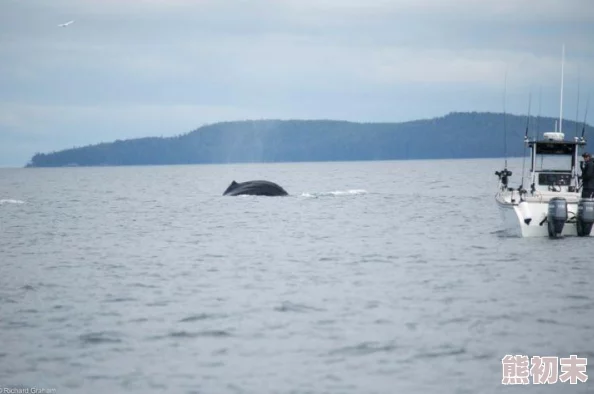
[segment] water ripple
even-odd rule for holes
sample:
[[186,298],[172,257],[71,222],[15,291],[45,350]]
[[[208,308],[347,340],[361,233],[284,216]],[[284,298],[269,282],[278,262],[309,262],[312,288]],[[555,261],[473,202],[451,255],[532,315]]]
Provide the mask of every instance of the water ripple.
[[122,342],[122,340],[119,333],[111,331],[101,331],[99,332],[92,332],[80,335],[79,338],[83,344],[90,344],[92,345],[108,343],[117,343]]
[[303,304],[299,304],[286,301],[285,301],[279,306],[274,307],[275,312],[276,311],[283,312],[299,312],[320,311],[324,311],[324,309],[314,307]]
[[218,314],[214,314],[200,313],[202,314],[191,315],[187,317],[180,320],[178,321],[183,322],[193,322],[197,321],[214,319],[219,318],[225,317],[225,315]]
[[336,349],[330,352],[329,355],[334,355],[357,356],[368,355],[379,352],[387,352],[389,353],[394,351],[398,348],[396,345],[395,341],[391,341],[387,342],[363,342],[358,344],[354,346],[349,346]]
[[427,358],[431,359],[435,358],[453,356],[461,355],[466,353],[466,349],[462,347],[453,347],[449,345],[445,345],[435,349],[422,351],[415,355],[414,357],[420,359]]
[[233,335],[229,332],[224,330],[204,330],[202,331],[191,332],[187,331],[176,331],[172,332],[167,336],[175,338],[185,338],[208,337],[228,337]]

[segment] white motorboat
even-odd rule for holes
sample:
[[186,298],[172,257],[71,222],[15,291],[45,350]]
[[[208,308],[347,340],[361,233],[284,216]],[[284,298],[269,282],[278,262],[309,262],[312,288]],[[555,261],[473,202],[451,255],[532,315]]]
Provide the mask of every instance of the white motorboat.
[[504,231],[508,235],[524,237],[594,236],[592,229],[594,221],[594,198],[581,198],[581,189],[576,169],[578,161],[580,148],[586,145],[585,139],[576,137],[571,141],[566,141],[562,132],[546,132],[541,140],[525,138],[525,142],[530,148],[531,167],[530,172],[531,185],[529,192],[521,186],[515,189],[508,186],[509,178],[512,174],[507,168],[495,173],[499,178],[499,189],[495,197],[503,221]]
[[523,237],[533,237],[594,236],[592,229],[594,221],[594,198],[582,198],[580,180],[577,171],[580,150],[586,146],[583,129],[581,138],[576,136],[573,140],[566,140],[562,128],[563,71],[562,70],[561,87],[561,113],[559,121],[559,131],[545,132],[542,139],[528,139],[528,128],[523,142],[530,148],[530,191],[524,190],[523,183],[515,189],[508,186],[509,178],[512,174],[507,168],[507,159],[504,170],[494,172],[500,179],[495,199],[503,221],[503,230],[507,235]]

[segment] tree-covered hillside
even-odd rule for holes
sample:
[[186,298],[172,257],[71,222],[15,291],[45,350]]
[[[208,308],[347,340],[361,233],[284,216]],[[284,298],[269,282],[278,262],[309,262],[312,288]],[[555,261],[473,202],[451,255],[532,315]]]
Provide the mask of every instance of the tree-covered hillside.
[[[56,152],[35,154],[27,166],[32,167],[121,165],[139,165],[295,161],[328,161],[459,158],[504,157],[504,115],[500,113],[472,113],[453,113],[437,118],[399,123],[361,123],[327,120],[271,120],[224,122],[208,125],[179,136],[163,138],[141,138],[68,149]],[[508,156],[522,156],[524,148],[522,141],[527,126],[527,117],[507,114],[505,119],[506,127]],[[540,137],[544,131],[554,131],[556,118],[531,117],[529,131],[532,136],[538,131]],[[576,135],[576,122],[563,120],[563,130],[568,138]],[[586,136],[593,136],[591,126],[586,127]],[[578,124],[577,128],[581,136],[582,124]]]

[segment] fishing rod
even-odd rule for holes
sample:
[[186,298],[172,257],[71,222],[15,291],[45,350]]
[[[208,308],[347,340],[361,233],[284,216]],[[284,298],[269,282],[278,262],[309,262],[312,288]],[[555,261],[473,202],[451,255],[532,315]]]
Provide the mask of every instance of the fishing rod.
[[580,73],[578,69],[578,77],[577,92],[577,96],[576,115],[576,132],[575,137],[578,137],[579,127],[579,109],[580,89]]
[[506,94],[507,74],[507,70],[505,71],[504,86],[503,106],[504,114],[504,119],[503,117],[504,125],[504,152],[505,164],[504,166],[506,170],[507,168],[507,139],[506,118]]
[[[586,122],[589,104],[590,95],[588,94],[586,102],[586,107],[585,111],[583,124],[582,129],[581,139],[583,142],[585,133],[586,127]],[[583,185],[582,177],[580,176],[579,175],[578,180],[579,184],[576,190],[577,191],[579,192]],[[584,161],[580,162],[580,169],[583,173],[583,165]]]
[[565,46],[563,43],[562,50],[562,54],[561,75],[561,80],[560,99],[560,103],[559,124],[559,132],[562,133],[563,131],[562,126],[563,128],[563,101],[564,79],[564,68],[565,50]]
[[538,134],[540,130],[539,127],[539,123],[541,115],[541,102],[542,90],[542,86],[539,86],[539,106],[538,115],[536,121],[536,127],[535,134],[534,138],[536,139]]
[[503,112],[504,134],[504,169],[501,171],[496,171],[495,174],[499,178],[500,184],[504,187],[501,189],[507,189],[509,180],[508,178],[512,175],[512,172],[507,169],[507,140],[506,117],[506,95],[507,73],[507,68],[505,74],[504,84],[503,107]]
[[587,99],[585,112],[584,119],[583,123],[582,132],[581,138],[584,139],[585,132],[586,128],[586,122],[588,110],[589,104],[590,95],[588,93]]
[[[522,198],[522,193],[525,192],[523,185],[525,175],[525,171],[526,153],[527,145],[525,142],[524,146],[523,158],[522,173],[521,183],[519,188],[518,189],[519,193],[520,191],[520,195]],[[526,128],[525,132],[524,141],[527,142],[528,140],[528,133],[530,120],[531,100],[531,92],[530,92],[529,96],[528,115],[527,113]]]

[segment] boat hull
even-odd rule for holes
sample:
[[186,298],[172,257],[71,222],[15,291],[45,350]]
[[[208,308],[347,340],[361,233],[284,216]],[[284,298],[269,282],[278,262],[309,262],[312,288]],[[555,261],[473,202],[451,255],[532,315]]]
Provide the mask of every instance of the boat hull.
[[[516,237],[549,237],[547,222],[543,220],[547,217],[548,211],[548,203],[551,198],[536,198],[526,202],[521,206],[516,202],[511,202],[510,195],[496,194],[496,201],[503,225],[503,231],[507,236]],[[568,220],[564,225],[560,236],[578,236],[575,220],[577,212],[579,197],[571,196],[559,196],[567,199]],[[594,229],[589,233],[589,237],[594,236]]]

